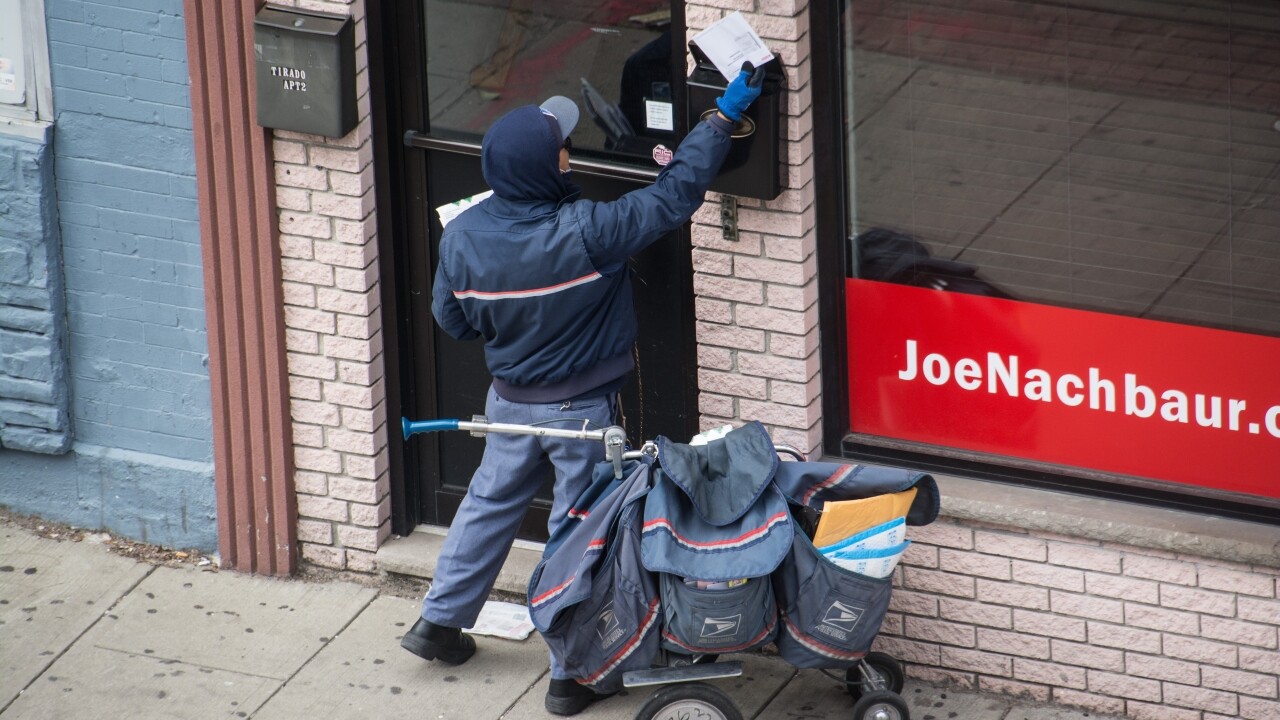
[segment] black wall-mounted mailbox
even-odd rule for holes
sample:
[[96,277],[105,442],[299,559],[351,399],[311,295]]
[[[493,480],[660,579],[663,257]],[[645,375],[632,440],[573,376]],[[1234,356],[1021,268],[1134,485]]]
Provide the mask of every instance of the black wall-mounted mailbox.
[[[731,149],[719,174],[709,188],[714,191],[737,196],[771,200],[780,194],[784,183],[786,170],[784,136],[784,115],[786,108],[786,82],[779,57],[775,56],[765,67],[766,74],[761,95],[743,114],[748,121],[739,125],[743,132],[750,131],[745,137],[735,136]],[[687,81],[689,128],[695,126],[706,112],[716,110],[715,100],[722,95],[729,84],[696,44],[690,42],[689,47],[696,66]]]
[[257,122],[260,126],[332,137],[344,137],[357,123],[355,83],[354,24],[349,16],[281,8],[267,5],[257,13],[254,23],[255,37]]

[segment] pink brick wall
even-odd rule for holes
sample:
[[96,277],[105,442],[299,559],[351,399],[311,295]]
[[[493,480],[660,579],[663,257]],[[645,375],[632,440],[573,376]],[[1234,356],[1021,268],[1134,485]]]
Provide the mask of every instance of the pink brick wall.
[[299,541],[303,560],[320,566],[369,572],[375,569],[374,552],[390,534],[390,509],[381,328],[374,211],[373,150],[370,129],[364,2],[302,0],[280,4],[355,17],[359,126],[345,138],[326,138],[277,130],[273,139],[283,277],[299,515]]
[[740,11],[782,60],[789,84],[787,131],[787,183],[780,197],[768,202],[739,198],[738,240],[725,240],[720,228],[720,196],[714,192],[693,219],[694,273],[699,351],[700,424],[703,428],[758,420],[767,426],[775,440],[812,452],[821,440],[820,386],[816,272],[816,240],[814,232],[812,118],[808,93],[810,70],[807,2],[800,0],[699,0],[686,4],[686,23],[691,36],[732,11]]
[[914,543],[897,572],[892,603],[876,647],[907,662],[910,676],[1147,719],[1221,720],[1225,718],[1280,719],[1280,596],[1280,568],[1236,564],[1153,550],[943,519],[927,527],[911,528],[908,536]]

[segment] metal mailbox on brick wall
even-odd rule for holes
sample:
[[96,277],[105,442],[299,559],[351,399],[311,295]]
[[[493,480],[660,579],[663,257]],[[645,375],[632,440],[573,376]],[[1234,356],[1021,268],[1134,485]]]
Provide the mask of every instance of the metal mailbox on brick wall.
[[257,123],[264,127],[335,137],[345,136],[357,124],[355,84],[354,33],[351,17],[268,6],[259,11],[255,18],[255,36]]
[[[761,95],[743,114],[745,118],[734,135],[735,139],[718,175],[710,186],[710,190],[737,196],[771,200],[781,193],[787,168],[785,146],[786,81],[779,58],[775,56],[765,67],[766,73]],[[686,81],[689,128],[695,126],[705,115],[715,111],[717,98],[724,94],[728,83],[701,49],[691,41],[688,46],[695,60],[695,68]]]

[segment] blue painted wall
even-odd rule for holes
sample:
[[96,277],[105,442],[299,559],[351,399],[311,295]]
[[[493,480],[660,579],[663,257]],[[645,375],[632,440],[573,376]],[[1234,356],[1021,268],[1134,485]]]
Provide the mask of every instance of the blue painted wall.
[[0,448],[59,455],[70,449],[72,438],[68,408],[69,388],[66,349],[67,337],[60,236],[56,221],[52,144],[48,125],[30,128],[29,138],[0,137],[0,352]]
[[70,411],[74,442],[69,453],[55,457],[0,448],[0,503],[16,510],[170,546],[215,550],[217,545],[212,456],[211,411],[191,115],[182,0],[45,0],[54,101],[53,161],[65,291]]

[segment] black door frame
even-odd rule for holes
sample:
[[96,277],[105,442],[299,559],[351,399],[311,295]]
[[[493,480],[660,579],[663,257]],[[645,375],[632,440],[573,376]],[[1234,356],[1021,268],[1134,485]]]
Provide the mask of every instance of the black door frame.
[[815,223],[820,327],[822,380],[823,446],[827,455],[837,455],[846,435],[847,401],[847,341],[843,285],[848,261],[847,244],[844,240],[847,225],[844,200],[847,184],[842,154],[846,143],[842,135],[843,62],[841,57],[839,21],[845,2],[810,3],[811,87],[814,147],[832,150],[813,154],[815,178],[824,178],[823,182],[815,182]]
[[[428,243],[407,241],[409,236],[426,238],[431,219],[428,214],[427,150],[479,156],[480,145],[430,137],[426,87],[426,21],[424,0],[368,0],[366,10],[371,100],[383,331],[392,533],[406,536],[422,521],[423,496],[419,473],[412,470],[440,453],[438,435],[427,433],[405,442],[400,430],[401,416],[417,416],[419,410],[438,406],[435,385],[414,378],[437,376],[433,332],[415,332],[413,318],[430,317],[430,296],[411,292],[413,287],[429,287],[433,261]],[[602,161],[573,158],[574,173],[650,183],[659,171]],[[696,344],[693,339],[694,317],[676,318],[681,332],[690,337],[682,363],[687,367],[696,367]],[[690,313],[694,307],[688,225],[682,233],[688,265],[681,270]],[[688,132],[685,94],[681,82],[679,92],[673,92],[679,137]],[[680,0],[670,0],[673,37],[685,37],[684,3]],[[691,426],[697,427],[697,381],[686,388],[685,407],[692,411]],[[673,42],[673,67],[683,70],[684,44]],[[677,433],[684,428],[663,428]]]
[[425,222],[425,157],[420,153],[407,152],[402,140],[406,128],[424,128],[427,120],[425,86],[411,79],[425,77],[425,58],[415,37],[423,37],[425,27],[422,3],[399,0],[367,0],[366,9],[375,174],[375,190],[384,362],[384,374],[392,533],[407,536],[419,522],[421,487],[407,480],[406,468],[415,466],[436,441],[430,436],[407,443],[400,432],[400,419],[421,404],[420,392],[433,393],[433,388],[415,388],[412,369],[420,363],[435,366],[430,337],[416,337],[410,320],[415,312],[429,312],[429,304],[414,298],[409,290],[426,274],[430,258],[411,258],[409,262],[396,262],[399,252],[397,239]]

